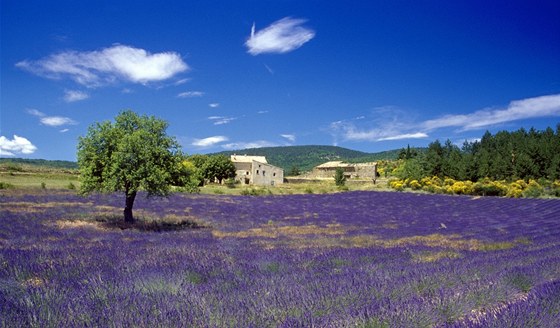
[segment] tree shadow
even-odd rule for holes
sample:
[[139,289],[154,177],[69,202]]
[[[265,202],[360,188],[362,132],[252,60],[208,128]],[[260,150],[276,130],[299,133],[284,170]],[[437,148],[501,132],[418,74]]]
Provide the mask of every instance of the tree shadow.
[[194,217],[186,217],[168,216],[160,218],[146,217],[137,217],[133,223],[125,222],[122,216],[116,215],[101,215],[95,216],[94,220],[104,228],[111,230],[129,230],[129,229],[146,232],[161,232],[186,230],[212,228],[210,225]]

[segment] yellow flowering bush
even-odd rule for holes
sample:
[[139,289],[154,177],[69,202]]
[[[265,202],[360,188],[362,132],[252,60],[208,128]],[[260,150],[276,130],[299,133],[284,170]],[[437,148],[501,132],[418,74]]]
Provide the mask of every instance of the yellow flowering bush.
[[[503,196],[515,198],[524,197],[539,197],[545,194],[545,189],[537,181],[533,180],[527,182],[521,179],[510,183],[503,180],[499,181],[495,181],[488,178],[483,179],[475,183],[469,180],[459,181],[449,178],[441,179],[436,176],[431,177],[425,177],[419,180],[409,178],[402,180],[389,180],[389,187],[398,191],[402,191],[408,188],[415,190],[420,190],[431,193],[442,194],[465,195],[496,196]],[[555,196],[560,197],[560,179],[546,184],[550,190],[546,190],[546,193]]]
[[448,187],[448,191],[449,190],[454,194],[472,194],[473,190],[473,184],[471,181],[467,180],[468,181],[456,181],[453,185]]
[[523,180],[523,184],[521,184],[519,179],[518,181],[510,183],[508,187],[508,190],[506,194],[507,197],[517,198],[522,197],[523,189],[524,189],[523,185],[524,183],[526,185]]
[[453,179],[449,178],[445,178],[444,181],[444,186],[453,186],[456,181]]
[[417,180],[414,180],[410,181],[408,185],[409,185],[411,189],[416,190],[418,190],[422,188],[422,186]]
[[534,180],[530,180],[528,184],[527,183],[527,187],[523,192],[523,197],[527,197],[534,198],[542,196],[544,189],[538,182]]
[[397,182],[396,182],[392,185],[393,189],[397,190],[398,191],[403,191],[404,189],[403,183],[399,181]]
[[560,197],[560,180],[557,180],[552,183],[553,194],[557,197]]

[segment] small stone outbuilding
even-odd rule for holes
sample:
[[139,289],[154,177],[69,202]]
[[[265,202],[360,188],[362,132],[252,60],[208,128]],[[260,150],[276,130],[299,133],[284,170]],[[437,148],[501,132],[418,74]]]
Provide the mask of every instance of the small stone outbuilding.
[[267,163],[266,157],[262,156],[234,155],[231,155],[231,159],[236,169],[236,180],[245,185],[271,185],[282,184],[284,181],[284,171],[280,168]]
[[357,179],[371,179],[375,181],[377,177],[377,162],[365,163],[345,163],[341,161],[330,161],[317,166],[313,169],[312,174],[314,177],[321,178],[333,178],[338,168],[342,168],[344,172],[344,176],[348,179],[354,178]]

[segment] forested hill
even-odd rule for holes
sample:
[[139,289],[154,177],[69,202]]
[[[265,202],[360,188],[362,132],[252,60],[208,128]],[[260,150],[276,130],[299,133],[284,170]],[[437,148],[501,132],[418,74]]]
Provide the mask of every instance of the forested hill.
[[0,158],[0,164],[23,164],[35,166],[42,167],[57,169],[77,169],[78,167],[77,162],[58,160],[32,159],[14,158]]
[[309,146],[293,146],[271,147],[256,148],[221,152],[216,154],[230,155],[234,154],[241,155],[256,155],[265,156],[270,164],[280,167],[287,171],[295,167],[302,171],[309,171],[314,167],[325,162],[330,161],[367,162],[385,159],[395,159],[398,157],[400,150],[394,150],[376,153],[368,153],[357,151],[335,146],[321,146],[311,145]]

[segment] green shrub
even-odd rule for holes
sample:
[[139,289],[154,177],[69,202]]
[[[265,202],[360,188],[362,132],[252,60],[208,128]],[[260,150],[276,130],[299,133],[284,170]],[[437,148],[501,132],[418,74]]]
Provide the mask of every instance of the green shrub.
[[11,184],[4,182],[0,182],[0,189],[10,189],[15,187]]
[[488,179],[483,180],[478,182],[474,184],[473,189],[473,194],[481,196],[505,196],[508,190],[507,186],[500,182],[496,181],[492,181]]
[[192,193],[199,193],[200,191],[200,189],[198,181],[193,180],[189,180],[185,185],[179,188],[179,189],[181,192]]
[[336,169],[334,178],[336,186],[344,186],[346,181],[346,177],[344,175],[344,170],[340,167]]
[[523,195],[524,197],[535,198],[542,196],[544,191],[543,187],[537,182],[533,180],[530,180],[529,184],[528,182],[527,188],[523,191]]
[[240,193],[241,195],[252,196],[262,196],[268,194],[272,194],[272,192],[267,188],[256,188],[250,187],[252,188],[247,188],[243,189]]
[[45,182],[41,182],[41,187],[42,189],[46,189],[46,183]]
[[71,190],[75,190],[76,188],[76,187],[71,181],[67,186],[68,189]]
[[557,196],[555,197],[560,197],[560,180],[555,180],[551,187],[552,189],[552,195]]
[[234,178],[230,178],[225,181],[225,184],[227,187],[232,189],[235,188],[236,184],[240,183]]

